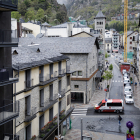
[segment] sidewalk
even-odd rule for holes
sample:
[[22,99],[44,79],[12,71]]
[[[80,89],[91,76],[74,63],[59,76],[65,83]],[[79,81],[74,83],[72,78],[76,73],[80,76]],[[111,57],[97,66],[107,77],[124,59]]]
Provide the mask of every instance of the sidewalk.
[[[134,86],[134,95],[133,93],[134,102],[134,106],[140,109],[140,85],[138,80],[136,76],[137,75],[134,75],[134,83],[137,82],[137,86]],[[130,73],[130,77],[132,77],[133,79],[133,73]],[[133,87],[133,85],[131,86]],[[133,89],[133,88],[132,88],[132,89]]]
[[[115,135],[113,134],[102,133],[90,131],[83,130],[83,135],[86,136],[92,137],[92,140],[126,140],[126,136]],[[71,131],[70,129],[67,133],[67,134],[64,138],[64,140],[81,140],[81,131],[78,129],[72,129]],[[139,138],[135,138],[135,140],[140,140]]]

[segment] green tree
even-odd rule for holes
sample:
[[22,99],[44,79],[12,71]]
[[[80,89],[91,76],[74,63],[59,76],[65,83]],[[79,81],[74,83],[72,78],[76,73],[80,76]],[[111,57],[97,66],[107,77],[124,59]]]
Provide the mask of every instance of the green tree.
[[36,18],[38,21],[42,21],[42,20],[44,16],[44,10],[40,8],[39,8],[37,13]]
[[35,20],[35,12],[32,10],[28,10],[25,15],[25,18],[31,21],[31,20]]
[[18,8],[19,13],[23,16],[24,16],[27,10],[27,8],[24,2],[20,2],[22,3],[19,3]]
[[109,67],[109,71],[110,69],[112,72],[113,68],[113,66],[112,63]]
[[102,76],[104,80],[107,80],[107,84],[108,86],[108,82],[111,78],[112,79],[113,76],[112,71],[105,71],[104,75]]
[[105,53],[105,58],[108,58],[108,53]]
[[12,12],[11,13],[11,17],[17,19],[18,22],[20,17],[21,17],[21,13],[20,15],[18,11],[14,11]]
[[58,13],[57,12],[56,17],[60,23],[66,22],[65,21],[67,16],[66,12],[63,11]]

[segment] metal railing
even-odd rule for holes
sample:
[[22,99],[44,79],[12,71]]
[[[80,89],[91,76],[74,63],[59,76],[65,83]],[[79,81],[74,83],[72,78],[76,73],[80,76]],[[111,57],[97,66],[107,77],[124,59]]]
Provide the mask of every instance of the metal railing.
[[65,93],[65,89],[64,89],[60,91],[59,93],[62,97]]
[[2,42],[2,44],[7,42],[10,43],[18,43],[19,42],[18,31],[16,30],[0,30],[0,45]]
[[10,138],[10,140],[19,140],[19,135],[15,135],[6,133],[3,135],[6,136]]
[[0,100],[0,106],[1,104],[0,111],[0,122],[1,122],[8,119],[9,117],[10,119],[13,115],[13,117],[19,114],[19,101],[14,102],[11,100]]
[[24,80],[25,89],[28,88],[32,87],[33,85],[33,79],[25,81]]
[[25,110],[25,116],[32,116],[37,113],[37,107],[33,107],[30,111],[30,112],[27,113],[27,110]]
[[47,76],[39,76],[40,83],[41,82],[47,81],[53,78],[57,77],[57,71],[56,71],[52,74],[47,74]]
[[59,75],[63,75],[65,73],[65,69],[61,69],[63,70],[59,70]]

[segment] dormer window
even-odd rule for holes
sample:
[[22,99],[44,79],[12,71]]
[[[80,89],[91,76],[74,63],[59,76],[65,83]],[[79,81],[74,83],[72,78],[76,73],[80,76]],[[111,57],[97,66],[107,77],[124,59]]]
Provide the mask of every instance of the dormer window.
[[14,50],[13,53],[13,55],[17,55],[18,54],[17,50]]

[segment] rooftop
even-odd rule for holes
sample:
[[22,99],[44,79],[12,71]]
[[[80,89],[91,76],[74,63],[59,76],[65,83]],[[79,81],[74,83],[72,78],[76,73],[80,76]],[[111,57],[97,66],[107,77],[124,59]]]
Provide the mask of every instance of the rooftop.
[[100,18],[105,18],[105,19],[107,18],[103,15],[102,11],[99,11],[95,18],[95,19]]
[[[62,60],[63,59],[70,59],[60,53],[90,53],[92,48],[94,45],[96,41],[96,37],[88,37],[82,38],[78,37],[58,38],[51,38],[43,37],[41,38],[20,38],[19,40],[19,44],[18,48],[13,47],[12,50],[12,61],[14,67],[17,68],[17,66],[21,67],[18,69],[23,69],[27,67],[36,66],[41,64],[45,64],[53,62]],[[17,53],[13,53],[16,50]]]

